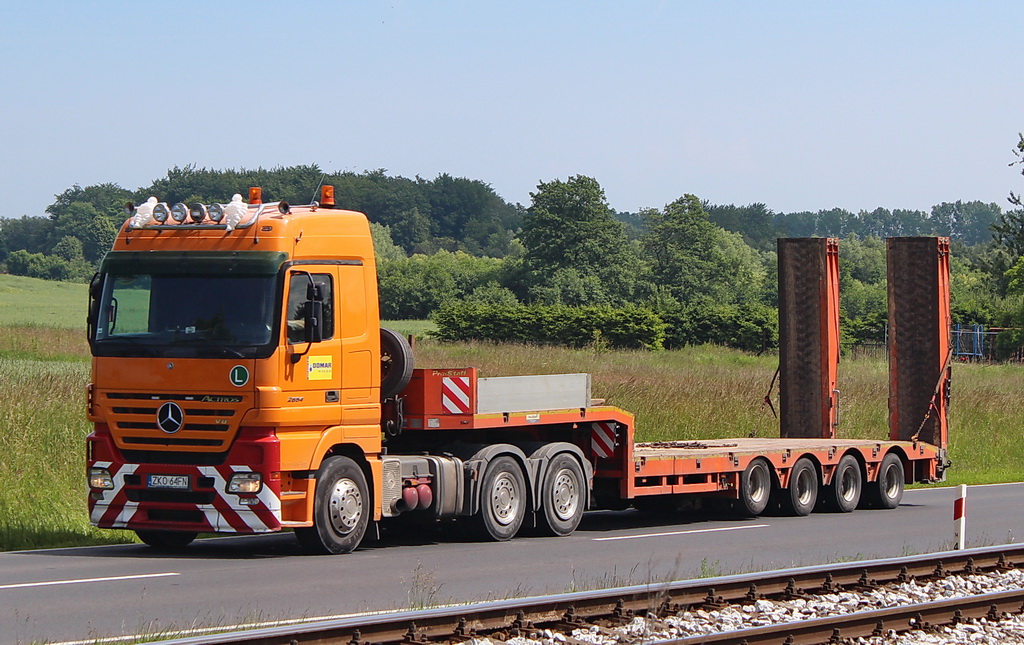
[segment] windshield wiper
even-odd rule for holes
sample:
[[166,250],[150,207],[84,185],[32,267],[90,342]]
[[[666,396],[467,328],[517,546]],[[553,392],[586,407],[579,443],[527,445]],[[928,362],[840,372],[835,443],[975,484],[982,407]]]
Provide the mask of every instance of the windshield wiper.
[[234,349],[219,341],[214,341],[208,338],[198,336],[190,338],[178,338],[171,341],[170,345],[181,346],[186,346],[200,348],[208,348],[212,350],[219,350],[225,355],[240,358],[246,358],[244,354]]

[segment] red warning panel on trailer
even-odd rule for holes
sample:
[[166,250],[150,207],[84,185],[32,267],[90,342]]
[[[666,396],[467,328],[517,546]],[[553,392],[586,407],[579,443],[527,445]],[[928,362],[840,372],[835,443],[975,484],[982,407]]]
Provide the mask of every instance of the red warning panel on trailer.
[[597,458],[608,458],[614,455],[617,443],[615,426],[615,422],[597,422],[592,424],[592,432],[591,447],[594,454]]
[[442,378],[441,385],[442,403],[442,407],[445,412],[449,414],[467,414],[471,412],[470,406],[471,394],[471,385],[469,376],[447,376]]
[[405,400],[404,411],[406,429],[442,429],[465,428],[469,418],[476,414],[477,406],[477,370],[473,368],[459,368],[457,369],[415,369],[410,382],[401,395]]

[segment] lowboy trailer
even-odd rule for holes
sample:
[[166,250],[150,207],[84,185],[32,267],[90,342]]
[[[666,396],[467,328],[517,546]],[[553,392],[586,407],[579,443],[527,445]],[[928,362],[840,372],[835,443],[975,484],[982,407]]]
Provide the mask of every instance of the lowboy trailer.
[[183,548],[200,533],[264,533],[292,529],[308,552],[343,553],[358,547],[370,526],[398,518],[464,522],[484,539],[508,540],[528,525],[554,536],[573,533],[587,508],[670,508],[707,499],[728,500],[737,513],[754,517],[772,506],[800,516],[824,506],[844,513],[860,506],[897,507],[905,483],[940,481],[946,467],[946,413],[949,365],[948,241],[940,238],[889,239],[891,352],[889,441],[837,439],[839,413],[838,247],[833,239],[780,239],[780,437],[635,444],[633,415],[591,397],[590,376],[579,374],[480,378],[474,368],[415,369],[408,341],[379,325],[375,260],[367,219],[362,214],[333,208],[333,191],[325,187],[320,204],[262,203],[258,188],[226,205],[148,203],[127,209],[129,216],[90,287],[89,339],[94,359],[87,406],[94,429],[86,441],[90,518],[96,527],[133,529],[143,541],[157,548]]

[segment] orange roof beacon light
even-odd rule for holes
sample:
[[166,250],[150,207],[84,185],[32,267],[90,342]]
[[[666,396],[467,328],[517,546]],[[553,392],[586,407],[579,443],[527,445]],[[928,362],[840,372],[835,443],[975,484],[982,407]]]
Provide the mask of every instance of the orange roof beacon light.
[[262,187],[249,187],[249,196],[248,203],[252,205],[262,204]]
[[321,206],[332,208],[335,207],[334,189],[333,185],[323,185],[321,188],[321,198],[320,202]]

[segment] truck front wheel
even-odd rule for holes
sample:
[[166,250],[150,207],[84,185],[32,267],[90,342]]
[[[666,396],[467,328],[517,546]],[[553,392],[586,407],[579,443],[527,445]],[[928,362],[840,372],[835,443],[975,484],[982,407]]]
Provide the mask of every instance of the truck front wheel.
[[177,551],[182,549],[191,543],[199,535],[195,532],[168,531],[162,530],[135,530],[136,534],[142,542],[156,549],[164,551]]
[[568,454],[562,453],[554,457],[549,464],[541,492],[543,509],[539,524],[541,530],[548,535],[562,536],[571,534],[578,526],[583,516],[585,495],[585,483],[581,468],[575,459]]
[[306,552],[321,554],[339,554],[351,552],[360,544],[368,525],[371,510],[366,480],[363,472],[353,460],[339,456],[329,458],[323,462],[318,474],[314,502],[314,526],[294,530],[299,541]]
[[480,496],[480,511],[473,517],[477,532],[482,538],[498,541],[510,540],[518,532],[522,524],[527,506],[525,478],[517,462],[509,456],[500,456],[490,461],[484,476]]

